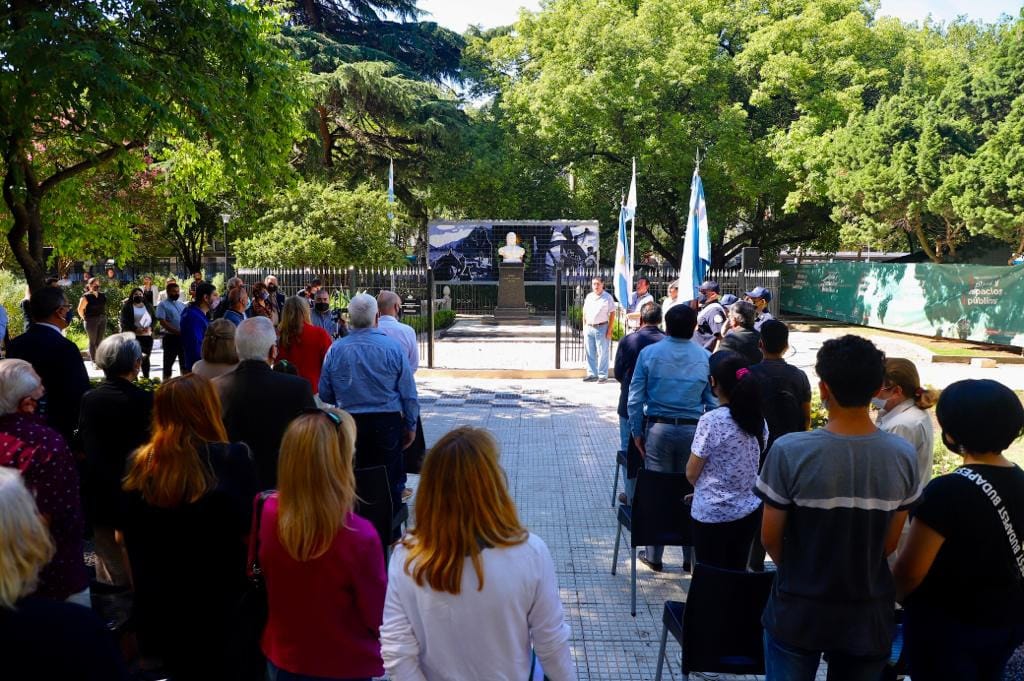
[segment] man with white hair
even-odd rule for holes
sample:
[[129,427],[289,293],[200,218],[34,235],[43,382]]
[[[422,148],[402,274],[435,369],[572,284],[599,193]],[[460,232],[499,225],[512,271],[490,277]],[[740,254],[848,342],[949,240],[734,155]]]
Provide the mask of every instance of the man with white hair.
[[276,276],[272,275],[268,275],[264,281],[270,296],[269,300],[274,310],[280,314],[283,308],[286,297],[283,293],[279,291],[278,280]]
[[59,432],[48,426],[37,410],[45,392],[42,380],[29,362],[18,359],[0,360],[0,465],[20,471],[27,487],[34,493],[40,513],[46,518],[56,549],[53,559],[41,572],[36,594],[56,600],[68,600],[89,607],[89,578],[83,559],[84,522],[80,500],[79,477],[74,458],[65,440]]
[[385,464],[391,489],[393,506],[396,511],[401,504],[404,487],[402,451],[414,443],[419,407],[413,373],[402,347],[377,327],[378,317],[377,300],[365,293],[354,296],[349,304],[350,335],[335,342],[326,355],[319,385],[319,397],[324,402],[336,405],[352,414],[357,426],[356,455],[357,469]]
[[252,317],[242,322],[236,330],[235,343],[240,363],[234,370],[213,380],[222,402],[223,420],[231,442],[244,441],[253,452],[261,489],[271,489],[276,487],[278,452],[283,434],[292,420],[306,410],[316,408],[309,382],[301,377],[273,371],[271,367],[277,356],[277,335],[271,321],[265,317]]

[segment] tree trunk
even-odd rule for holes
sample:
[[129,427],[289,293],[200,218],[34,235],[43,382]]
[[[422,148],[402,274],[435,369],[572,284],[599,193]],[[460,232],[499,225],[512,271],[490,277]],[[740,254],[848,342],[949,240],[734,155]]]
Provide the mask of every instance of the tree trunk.
[[37,184],[33,182],[31,187],[22,187],[25,192],[24,199],[16,188],[19,183],[16,169],[8,158],[8,169],[4,179],[3,195],[12,219],[12,226],[6,236],[13,254],[23,271],[31,291],[35,291],[45,286],[46,266],[43,248],[41,210],[41,193]]
[[333,168],[333,136],[330,130],[328,109],[322,105],[316,107],[319,121],[319,135],[321,139],[322,147],[322,161],[325,168]]
[[919,244],[932,262],[937,263],[941,263],[942,259],[941,254],[937,254],[935,250],[930,245],[919,216],[911,219],[913,230]]

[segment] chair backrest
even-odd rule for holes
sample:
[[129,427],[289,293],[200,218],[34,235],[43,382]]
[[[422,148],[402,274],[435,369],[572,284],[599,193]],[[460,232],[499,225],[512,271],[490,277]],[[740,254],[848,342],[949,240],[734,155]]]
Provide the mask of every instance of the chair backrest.
[[692,546],[690,508],[684,502],[684,497],[694,490],[683,473],[666,473],[640,469],[637,474],[637,483],[632,505],[631,545]]
[[749,572],[728,570],[702,564],[698,562],[693,572],[683,618],[683,672],[704,671],[739,674],[764,674],[763,631],[761,617],[772,587],[775,572]]
[[386,468],[384,465],[371,467],[355,469],[356,494],[357,492],[356,514],[371,522],[381,538],[382,547],[387,547],[391,543],[392,529],[392,505],[390,489]]

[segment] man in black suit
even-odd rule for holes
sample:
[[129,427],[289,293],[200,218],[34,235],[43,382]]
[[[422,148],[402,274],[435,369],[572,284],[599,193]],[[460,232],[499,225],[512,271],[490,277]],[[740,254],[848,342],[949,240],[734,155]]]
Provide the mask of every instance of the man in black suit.
[[75,448],[74,434],[78,425],[81,398],[90,387],[88,375],[79,350],[75,344],[63,336],[63,330],[67,327],[66,314],[71,309],[61,288],[45,287],[33,292],[30,301],[30,310],[34,323],[23,333],[10,341],[7,356],[28,361],[40,377],[46,392],[43,409],[49,425],[62,434],[69,445]]
[[236,349],[241,362],[235,370],[213,380],[222,402],[223,420],[231,441],[241,441],[248,444],[254,455],[261,489],[276,488],[277,464],[280,444],[284,433],[291,421],[305,410],[316,407],[309,382],[303,378],[273,371],[271,367],[277,355],[277,336],[271,321],[264,317],[252,317],[242,322],[236,330]]
[[627,405],[630,384],[641,349],[660,341],[666,336],[659,328],[662,321],[662,307],[656,303],[648,302],[640,308],[640,327],[634,332],[627,335],[619,341],[614,363],[614,375],[620,386],[620,396],[617,410],[620,424],[620,450],[628,453],[629,462],[628,469],[623,472],[624,485],[626,492],[619,495],[620,502],[631,504],[636,482],[636,470],[644,467],[635,446],[630,447],[631,439],[629,429]]

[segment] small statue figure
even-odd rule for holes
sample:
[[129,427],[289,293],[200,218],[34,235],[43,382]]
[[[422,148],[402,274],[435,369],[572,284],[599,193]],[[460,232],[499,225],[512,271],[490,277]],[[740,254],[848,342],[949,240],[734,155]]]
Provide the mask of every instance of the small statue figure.
[[498,252],[502,259],[502,264],[519,264],[523,262],[523,257],[526,250],[517,244],[517,235],[513,232],[508,232],[506,236],[506,245],[500,248]]

